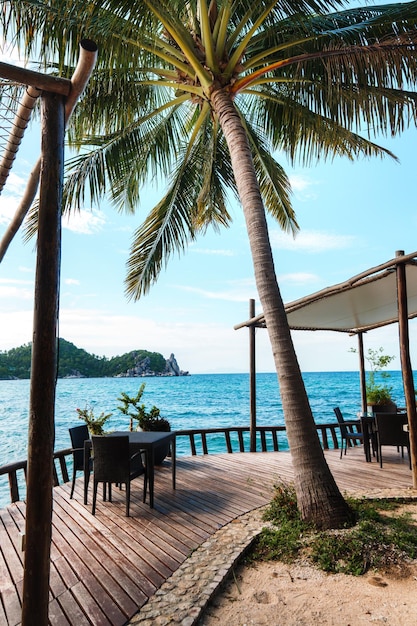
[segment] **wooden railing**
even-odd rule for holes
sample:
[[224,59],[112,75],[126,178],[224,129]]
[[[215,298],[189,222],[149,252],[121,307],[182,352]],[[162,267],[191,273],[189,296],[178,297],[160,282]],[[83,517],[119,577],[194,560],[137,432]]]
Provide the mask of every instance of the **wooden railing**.
[[[176,431],[177,449],[181,454],[209,454],[209,443],[216,439],[215,444],[217,451],[222,444],[219,440],[219,436],[224,438],[224,444],[228,453],[249,451],[249,437],[250,427],[221,427],[217,428],[180,430]],[[25,484],[26,480],[27,459],[0,466],[0,477],[7,475],[9,484],[10,501],[15,502],[20,499],[19,480]],[[257,452],[280,451],[279,434],[286,439],[285,426],[258,426],[256,430],[257,434]],[[54,452],[54,485],[68,482],[69,478],[67,462],[72,463],[72,449],[68,448]],[[339,448],[338,438],[339,428],[338,423],[316,424],[323,449]]]
[[[0,476],[8,475],[10,498],[11,502],[15,502],[19,500],[19,483],[18,479],[21,475],[26,483],[27,460],[13,462],[2,466],[0,466]],[[54,481],[54,487],[62,483],[68,482],[69,478],[67,464],[67,457],[71,457],[72,461],[72,449],[70,448],[65,449],[54,452],[54,463],[53,467]]]
[[[249,451],[249,439],[244,437],[245,432],[249,435],[250,427],[218,427],[220,428],[202,429],[176,430],[177,448],[180,448],[181,440],[188,440],[189,452],[193,455],[198,454],[198,449],[204,454],[208,454],[209,450],[208,441],[220,435],[224,435],[224,444],[228,453]],[[281,433],[286,437],[286,426],[257,426],[256,430],[257,434],[257,451],[267,452],[268,451],[280,451],[278,434]],[[339,447],[338,439],[339,427],[338,423],[316,424],[323,449],[335,448]],[[220,444],[216,441],[216,448]],[[329,439],[333,445],[329,445]]]

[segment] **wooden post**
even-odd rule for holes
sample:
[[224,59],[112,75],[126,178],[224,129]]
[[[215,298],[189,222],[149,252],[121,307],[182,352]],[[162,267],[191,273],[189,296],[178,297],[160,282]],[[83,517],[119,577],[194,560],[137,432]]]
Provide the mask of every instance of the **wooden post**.
[[[250,452],[256,452],[256,423],[257,419],[256,412],[256,346],[255,341],[256,327],[252,324],[249,328],[250,361]],[[249,305],[249,316],[251,320],[255,316],[255,300],[250,298]]]
[[[413,375],[410,356],[409,345],[408,309],[407,296],[406,273],[406,265],[403,263],[398,263],[396,267],[398,312],[399,334],[400,354],[404,392],[408,422],[410,441],[410,448],[413,483],[413,488],[417,490],[417,425],[416,402]],[[396,251],[396,257],[403,256],[404,251]]]
[[363,331],[358,334],[358,349],[359,355],[360,377],[361,401],[362,408],[362,412],[365,413],[367,412],[367,405],[366,382],[365,363],[363,341]]
[[55,394],[57,371],[57,328],[58,320],[61,242],[61,221],[64,149],[64,96],[47,93],[42,96],[42,159],[41,164],[38,230],[31,373],[26,512],[26,545],[24,569],[22,615],[22,626],[48,626],[50,553],[52,508],[54,429]]

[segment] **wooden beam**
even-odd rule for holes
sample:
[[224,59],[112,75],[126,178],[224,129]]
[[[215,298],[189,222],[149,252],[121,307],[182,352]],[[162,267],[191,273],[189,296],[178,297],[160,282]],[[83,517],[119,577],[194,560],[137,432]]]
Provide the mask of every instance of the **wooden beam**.
[[70,95],[71,87],[71,81],[68,79],[44,74],[24,68],[0,62],[0,77],[20,83],[20,84],[29,85],[37,89],[66,96]]
[[[409,343],[408,309],[407,296],[406,271],[404,263],[399,263],[396,267],[398,311],[399,334],[400,354],[404,392],[408,421],[410,444],[410,450],[413,479],[413,488],[417,489],[417,424],[416,401],[414,386],[414,382],[410,356]],[[400,257],[405,253],[399,250],[396,254]]]

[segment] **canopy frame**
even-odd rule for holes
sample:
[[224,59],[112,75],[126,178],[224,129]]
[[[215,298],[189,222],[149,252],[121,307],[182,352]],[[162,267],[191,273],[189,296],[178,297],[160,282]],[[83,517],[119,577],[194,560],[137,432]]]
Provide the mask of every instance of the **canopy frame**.
[[[289,303],[285,307],[289,324],[291,330],[329,331],[344,332],[358,337],[358,345],[362,409],[364,413],[367,406],[365,364],[363,345],[363,333],[394,323],[398,323],[401,367],[408,421],[413,482],[413,488],[417,489],[417,424],[416,401],[409,345],[409,319],[417,317],[417,251],[406,255],[401,251],[397,251],[394,258],[382,264],[369,269],[347,280]],[[250,300],[250,319],[234,326],[235,330],[247,327],[250,333],[250,401],[251,413],[250,418],[251,430],[256,428],[255,354],[256,350],[254,332],[255,328],[267,328],[263,313],[254,316],[254,300]]]

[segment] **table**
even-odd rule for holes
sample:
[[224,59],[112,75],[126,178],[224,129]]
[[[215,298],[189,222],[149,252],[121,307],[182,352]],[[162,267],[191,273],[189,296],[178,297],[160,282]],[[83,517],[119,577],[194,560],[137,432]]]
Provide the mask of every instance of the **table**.
[[[365,457],[367,462],[371,462],[372,458],[371,453],[371,441],[373,444],[372,452],[377,451],[377,457],[378,459],[377,442],[377,431],[375,414],[373,415],[360,415],[361,428],[363,435]],[[398,420],[402,423],[407,423],[407,414],[401,411],[391,414],[390,413],[392,420]]]
[[[149,487],[150,507],[153,508],[154,504],[154,468],[155,450],[162,446],[170,445],[171,449],[172,488],[176,489],[176,437],[175,432],[163,432],[157,431],[153,432],[143,431],[113,431],[105,436],[128,436],[130,447],[136,451],[141,450],[145,451],[146,464],[148,475]],[[88,468],[91,451],[91,440],[87,440],[84,444],[84,504],[87,504],[87,498],[89,478],[90,473]]]

